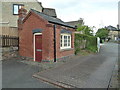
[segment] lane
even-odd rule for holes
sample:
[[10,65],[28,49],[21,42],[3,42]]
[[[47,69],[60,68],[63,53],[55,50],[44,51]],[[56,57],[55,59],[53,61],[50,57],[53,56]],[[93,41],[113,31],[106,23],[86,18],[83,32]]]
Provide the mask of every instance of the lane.
[[[43,77],[50,81],[55,83],[57,82],[61,83],[65,85],[69,85],[74,87],[85,88],[107,88],[112,72],[116,60],[118,56],[118,44],[110,43],[104,43],[106,44],[102,45],[102,48],[99,53],[95,55],[91,55],[86,57],[87,56],[73,59],[75,60],[71,60],[63,65],[59,67],[45,71],[42,72],[36,75],[37,76]],[[35,78],[32,78],[32,75],[40,70],[41,69],[37,66],[28,65],[20,62],[17,60],[7,60],[2,62],[2,87],[5,88],[54,88],[55,86],[42,81]]]
[[55,88],[54,86],[44,82],[36,79],[32,77],[33,74],[39,71],[40,68],[36,66],[29,65],[22,63],[21,63],[17,60],[6,60],[2,62],[2,87],[5,88]]
[[86,56],[81,58],[81,57],[71,61],[59,67],[49,70],[41,72],[37,74],[36,73],[36,77],[43,79],[41,78],[49,79],[47,80],[55,83],[59,82],[64,84],[65,85],[69,85],[74,87],[85,88],[107,88],[109,83],[110,78],[112,74],[112,71],[113,69],[118,56],[118,44],[112,43],[104,43],[106,44],[102,45],[102,48],[98,54],[94,55]]
[[[111,78],[112,72],[113,74],[113,70],[117,61],[118,57],[118,44],[112,43],[104,43],[106,44],[102,45],[102,50],[101,48],[100,55],[98,56],[102,56],[98,58],[100,59],[104,59],[105,62],[93,73],[91,74],[89,78],[86,82],[86,83],[84,87],[88,87],[93,88],[91,87],[98,88],[102,88],[100,87],[105,88],[107,88],[109,84],[109,82]],[[89,83],[90,82],[92,83]]]

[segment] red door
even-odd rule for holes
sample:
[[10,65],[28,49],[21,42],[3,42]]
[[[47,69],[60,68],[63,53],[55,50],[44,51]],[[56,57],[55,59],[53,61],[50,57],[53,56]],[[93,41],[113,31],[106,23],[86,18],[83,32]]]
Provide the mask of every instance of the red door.
[[35,35],[35,61],[41,62],[42,58],[42,35]]

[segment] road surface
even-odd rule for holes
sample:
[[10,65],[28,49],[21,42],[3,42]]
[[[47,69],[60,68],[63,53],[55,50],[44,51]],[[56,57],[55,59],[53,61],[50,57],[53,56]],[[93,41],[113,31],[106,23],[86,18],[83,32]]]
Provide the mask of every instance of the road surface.
[[56,68],[55,68],[38,73],[33,76],[35,77],[45,81],[62,87],[85,88],[108,88],[112,74],[114,68],[117,61],[118,55],[118,44],[114,43],[106,43],[101,46],[100,52],[94,55],[92,55],[76,58],[73,60],[71,60],[63,65]]

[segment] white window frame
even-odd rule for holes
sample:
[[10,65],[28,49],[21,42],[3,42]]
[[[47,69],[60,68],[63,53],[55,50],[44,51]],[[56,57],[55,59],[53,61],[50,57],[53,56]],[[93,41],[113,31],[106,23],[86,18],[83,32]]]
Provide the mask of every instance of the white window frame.
[[[71,34],[64,34],[66,33],[60,35],[60,49],[67,49],[71,48],[71,39]],[[67,36],[67,42],[67,46],[64,46],[64,36]],[[70,36],[70,43],[69,43],[68,42],[68,36]],[[61,35],[62,37],[62,43],[61,40]],[[70,44],[69,47],[68,44]],[[61,47],[61,45],[62,45],[62,46]]]
[[21,9],[21,7],[25,5],[22,4],[13,4],[13,15],[18,15],[19,11],[18,13],[19,9]]

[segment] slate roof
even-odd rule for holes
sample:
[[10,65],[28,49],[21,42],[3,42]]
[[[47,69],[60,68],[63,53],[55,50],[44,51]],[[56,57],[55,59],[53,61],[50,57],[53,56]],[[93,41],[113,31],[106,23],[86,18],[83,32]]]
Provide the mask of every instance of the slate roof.
[[79,24],[83,25],[84,24],[83,20],[77,20],[79,21],[75,21],[65,22],[68,24],[73,26],[77,26]]
[[74,26],[70,25],[69,25],[61,20],[57,18],[52,17],[41,12],[37,11],[33,9],[31,9],[31,11],[37,14],[38,15],[39,15],[45,19],[49,22],[51,23],[60,25],[72,28],[76,28]]
[[108,29],[113,31],[117,31],[117,28],[110,25],[106,27]]
[[42,12],[45,14],[56,18],[57,17],[55,9],[49,8],[43,8]]

